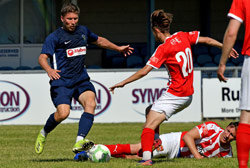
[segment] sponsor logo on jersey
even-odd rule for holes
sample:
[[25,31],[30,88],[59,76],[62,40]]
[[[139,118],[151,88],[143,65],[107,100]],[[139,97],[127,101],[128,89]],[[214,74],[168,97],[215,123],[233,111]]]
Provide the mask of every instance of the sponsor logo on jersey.
[[28,109],[30,102],[30,97],[27,91],[21,86],[20,85],[13,82],[8,81],[0,80],[1,88],[2,89],[0,92],[0,121],[5,121],[13,119],[18,117],[22,114]]
[[68,57],[73,57],[81,55],[86,55],[86,46],[82,46],[84,47],[80,47],[69,49],[66,50],[67,56]]
[[[107,87],[105,86],[101,83],[97,81],[93,80],[91,80],[91,81],[95,88],[96,92],[96,103],[95,116],[97,116],[104,113],[108,108],[110,106],[111,100],[111,95]],[[71,108],[72,112],[68,118],[71,119],[80,119],[80,117],[82,113],[84,110],[82,106],[79,102],[74,99],[73,99],[71,104]]]

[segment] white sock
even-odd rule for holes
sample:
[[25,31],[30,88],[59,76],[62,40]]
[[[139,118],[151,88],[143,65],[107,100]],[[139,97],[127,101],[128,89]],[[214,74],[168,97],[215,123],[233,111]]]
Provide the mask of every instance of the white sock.
[[143,154],[142,160],[150,160],[151,158],[151,152],[149,151],[144,151]]
[[76,141],[77,142],[84,139],[85,138],[81,136],[77,136]]
[[44,128],[43,128],[40,133],[45,137],[49,134],[45,132]]

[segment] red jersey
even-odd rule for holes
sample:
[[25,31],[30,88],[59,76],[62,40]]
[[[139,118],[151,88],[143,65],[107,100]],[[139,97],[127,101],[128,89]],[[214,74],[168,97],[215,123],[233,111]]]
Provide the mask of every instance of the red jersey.
[[[232,148],[230,144],[230,147],[227,149],[225,149],[220,146],[220,134],[225,131],[216,123],[214,122],[206,122],[202,124],[201,124],[195,127],[198,129],[200,135],[200,139],[197,139],[195,142],[196,146],[198,150],[203,156],[208,157],[232,157]],[[183,132],[181,136],[180,146],[181,156],[182,157],[193,157],[193,155],[191,153],[183,140],[183,136],[188,132]]]
[[250,28],[249,30],[250,24],[250,1],[248,0],[233,0],[233,2],[231,6],[230,10],[228,14],[228,16],[232,18],[237,20],[242,23],[244,22],[245,30],[244,42],[242,50],[242,54],[250,56]]
[[183,97],[192,95],[194,91],[193,86],[193,58],[191,49],[191,45],[197,44],[199,36],[199,31],[194,31],[192,32],[178,32],[174,34],[169,37],[167,37],[164,43],[158,46],[158,47],[147,63],[149,65],[157,69],[161,67],[161,65],[165,65],[168,71],[170,79],[168,85],[167,92],[168,92],[176,96]]

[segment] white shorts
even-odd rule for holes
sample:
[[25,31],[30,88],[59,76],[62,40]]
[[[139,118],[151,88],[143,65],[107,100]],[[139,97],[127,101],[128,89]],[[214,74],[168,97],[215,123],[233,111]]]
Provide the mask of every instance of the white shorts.
[[180,140],[182,132],[174,132],[172,133],[164,134],[160,135],[160,138],[162,142],[162,146],[158,148],[153,151],[153,157],[158,157],[165,156],[170,159],[177,158],[179,152],[180,146]]
[[244,110],[250,110],[250,56],[244,56],[244,61],[241,74],[241,89],[239,109]]
[[181,97],[175,96],[167,92],[164,92],[159,98],[159,99],[155,101],[151,108],[151,110],[161,113],[165,113],[167,121],[173,114],[174,114],[184,109],[190,105],[192,101],[192,95],[190,96],[185,97]]

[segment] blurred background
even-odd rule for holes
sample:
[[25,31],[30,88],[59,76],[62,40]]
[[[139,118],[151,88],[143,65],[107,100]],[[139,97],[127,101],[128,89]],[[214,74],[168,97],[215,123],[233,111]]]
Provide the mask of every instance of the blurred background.
[[[180,31],[188,31],[199,30],[202,36],[208,36],[222,42],[225,30],[228,23],[227,13],[233,0],[173,0],[93,0],[89,1],[85,0],[70,0],[79,6],[81,10],[79,24],[87,26],[91,31],[100,36],[102,36],[119,45],[128,44],[135,48],[134,54],[125,58],[116,52],[99,48],[93,45],[89,46],[86,62],[87,68],[97,69],[114,68],[139,68],[144,66],[158,44],[154,40],[150,28],[150,22],[149,17],[151,12],[156,9],[162,9],[174,15],[171,27],[171,34]],[[46,37],[56,29],[61,26],[60,15],[60,10],[63,4],[67,0],[0,0],[0,12],[1,16],[0,33],[0,70],[28,70],[41,69],[38,63],[38,57],[41,51],[42,45]],[[220,58],[221,52],[218,48],[197,45],[192,48],[194,57],[194,67],[217,67]],[[244,37],[242,25],[234,48],[240,53]],[[243,56],[238,59],[228,61],[228,66],[241,66],[243,61]]]

